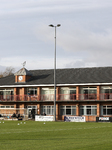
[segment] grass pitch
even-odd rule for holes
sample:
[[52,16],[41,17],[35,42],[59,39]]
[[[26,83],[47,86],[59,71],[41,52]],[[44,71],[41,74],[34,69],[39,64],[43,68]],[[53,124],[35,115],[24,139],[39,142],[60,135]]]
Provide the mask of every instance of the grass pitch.
[[112,147],[112,123],[85,123],[65,122],[45,122],[45,125],[44,122],[26,121],[15,121],[0,121],[0,149],[3,150],[54,150],[110,150]]

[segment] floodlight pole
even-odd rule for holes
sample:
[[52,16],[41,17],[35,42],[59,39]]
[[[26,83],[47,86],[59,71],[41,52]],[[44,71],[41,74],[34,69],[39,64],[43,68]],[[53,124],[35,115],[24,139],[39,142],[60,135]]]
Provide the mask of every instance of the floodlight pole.
[[53,27],[55,28],[55,38],[54,36],[55,40],[55,45],[54,58],[54,121],[56,121],[56,31],[56,27],[60,27],[62,25],[58,24],[56,25],[58,26],[55,26],[51,24],[48,26]]

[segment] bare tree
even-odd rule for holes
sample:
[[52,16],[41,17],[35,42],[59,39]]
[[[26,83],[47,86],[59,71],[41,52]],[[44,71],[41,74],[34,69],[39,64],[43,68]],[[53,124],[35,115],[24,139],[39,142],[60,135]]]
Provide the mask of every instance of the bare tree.
[[3,77],[8,76],[13,74],[15,70],[13,67],[7,67],[3,73],[0,73],[0,78]]
[[1,71],[0,73],[0,78],[4,77],[3,76],[3,73]]

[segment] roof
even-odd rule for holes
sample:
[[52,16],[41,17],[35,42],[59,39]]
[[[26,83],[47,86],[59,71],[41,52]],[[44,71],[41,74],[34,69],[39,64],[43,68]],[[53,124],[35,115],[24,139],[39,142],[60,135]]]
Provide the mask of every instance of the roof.
[[[96,67],[92,68],[78,68],[60,69],[56,69],[56,84],[63,85],[71,85],[76,84],[74,85],[83,84],[96,84],[111,83],[112,85],[112,67]],[[44,85],[46,86],[53,85],[54,83],[54,70],[52,69],[48,69],[50,70],[32,70],[28,71],[32,74],[32,77],[27,82],[23,83],[15,83],[15,77],[16,76],[12,75],[6,77],[0,78],[0,86],[4,86],[13,85],[15,86],[20,85],[18,86],[23,85],[21,86],[26,85],[33,86],[37,85],[40,86]],[[14,75],[18,75],[18,72],[17,74]]]
[[18,72],[17,72],[13,75],[32,75],[30,71],[29,71],[25,68],[20,69]]

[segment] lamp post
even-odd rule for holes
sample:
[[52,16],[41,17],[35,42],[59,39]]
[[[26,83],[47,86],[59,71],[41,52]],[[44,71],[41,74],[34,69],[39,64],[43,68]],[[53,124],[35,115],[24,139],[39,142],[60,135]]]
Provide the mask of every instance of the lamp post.
[[53,27],[55,28],[55,38],[54,36],[55,40],[55,46],[54,59],[54,121],[56,121],[56,28],[62,26],[60,25],[62,24],[58,24],[55,26],[51,24],[48,26]]

